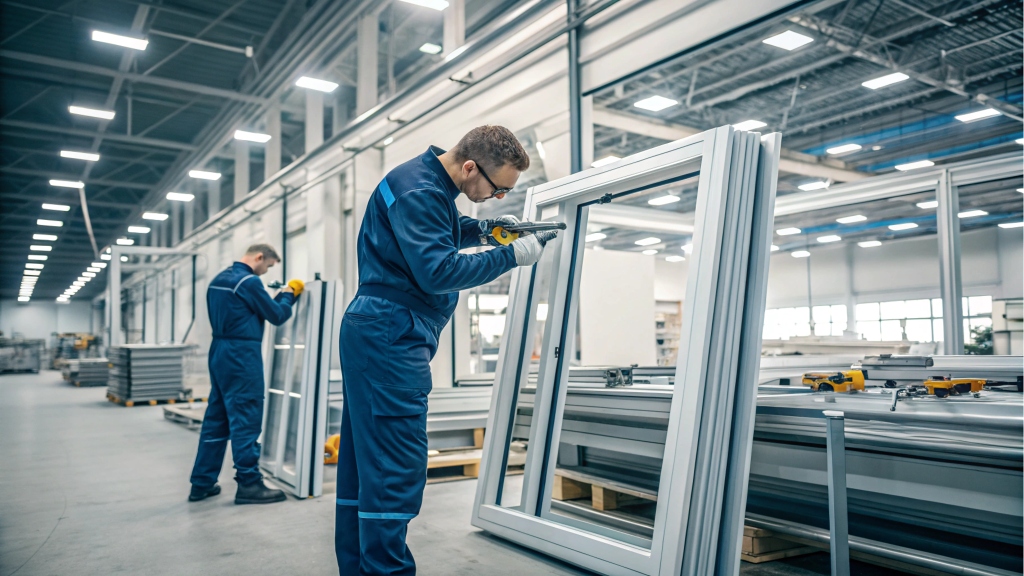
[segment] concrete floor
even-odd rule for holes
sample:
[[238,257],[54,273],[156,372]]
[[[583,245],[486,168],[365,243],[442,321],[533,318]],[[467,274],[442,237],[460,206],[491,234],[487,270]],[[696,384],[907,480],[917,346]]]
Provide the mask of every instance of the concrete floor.
[[[39,375],[0,375],[0,576],[76,574],[338,574],[333,551],[334,498],[330,497],[262,506],[234,506],[233,470],[228,456],[221,476],[222,494],[205,502],[187,503],[188,480],[198,441],[198,433],[164,419],[161,406],[122,407],[105,401],[105,388],[77,388],[62,381],[58,372],[45,371]],[[587,573],[481,532],[468,524],[477,482],[473,480],[427,485],[422,513],[410,523],[409,541],[422,575],[566,575]],[[828,554],[816,554],[777,562],[743,566],[743,576],[828,575]],[[894,573],[854,562],[852,573],[878,575]]]

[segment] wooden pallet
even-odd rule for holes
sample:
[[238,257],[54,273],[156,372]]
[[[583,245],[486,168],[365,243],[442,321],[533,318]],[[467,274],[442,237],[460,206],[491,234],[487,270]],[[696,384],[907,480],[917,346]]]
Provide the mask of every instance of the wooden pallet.
[[605,511],[618,509],[623,506],[657,501],[657,496],[655,492],[619,483],[574,470],[560,468],[555,471],[555,480],[552,489],[552,498],[558,500],[573,500],[590,498],[592,509]]
[[104,381],[99,383],[93,384],[85,384],[79,380],[70,380],[68,382],[77,387],[96,387],[105,386],[108,384]]
[[752,563],[760,563],[778,560],[785,558],[813,553],[821,550],[817,547],[809,546],[780,537],[771,531],[745,526],[744,530],[741,554],[741,560]]
[[[428,455],[427,467],[428,471],[428,484],[475,478],[479,477],[479,467],[483,449],[476,448],[467,450],[447,450]],[[430,477],[429,470],[443,470],[461,468],[461,474]]]
[[165,418],[173,422],[186,425],[189,429],[193,429],[201,427],[205,413],[205,409],[201,410],[192,407],[188,404],[184,402],[178,404],[165,406],[163,409]]
[[[108,393],[107,396],[108,401],[127,407],[131,407],[137,405],[149,405],[153,406],[161,404],[173,404],[184,401],[178,398],[163,399],[143,400],[138,401],[121,399],[112,394]],[[206,402],[207,398],[202,398],[200,399],[193,399],[192,402]]]

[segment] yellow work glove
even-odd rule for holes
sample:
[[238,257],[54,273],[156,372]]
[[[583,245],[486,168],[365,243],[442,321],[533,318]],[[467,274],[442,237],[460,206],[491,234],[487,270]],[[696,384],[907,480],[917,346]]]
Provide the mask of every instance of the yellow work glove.
[[297,297],[303,292],[304,288],[304,282],[299,279],[293,279],[287,282],[287,286],[292,288],[295,296]]

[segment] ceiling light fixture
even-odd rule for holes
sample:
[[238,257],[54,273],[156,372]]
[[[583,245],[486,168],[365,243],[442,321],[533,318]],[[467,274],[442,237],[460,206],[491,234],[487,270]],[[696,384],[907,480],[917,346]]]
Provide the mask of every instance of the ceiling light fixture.
[[69,107],[69,112],[76,115],[79,115],[107,120],[112,120],[115,116],[115,112],[106,110],[95,109],[73,105]]
[[91,267],[87,267],[87,271],[95,273],[97,273],[101,271],[101,268],[95,267],[89,266]]
[[92,261],[91,266],[101,268],[106,268],[108,263],[104,262],[93,262]]
[[643,256],[644,255],[654,255],[658,253],[658,250],[648,249],[650,250],[646,250],[642,251]]
[[633,243],[639,246],[648,246],[657,244],[661,242],[661,238],[652,237],[648,237],[636,241]]
[[444,0],[400,0],[403,2],[414,5],[432,9],[434,10],[441,11],[445,10],[450,4]]
[[803,250],[799,250],[791,253],[791,256],[795,258],[805,258],[810,256],[811,255],[809,251]]
[[81,152],[66,150],[60,150],[60,156],[64,158],[83,160],[93,162],[100,160],[100,155],[95,153]]
[[393,143],[394,139],[391,135],[382,141],[382,146],[387,146]]
[[129,260],[127,256],[121,256],[120,259],[122,262],[126,262]]
[[678,202],[682,199],[678,196],[669,194],[648,200],[648,205],[660,206]]
[[746,120],[732,125],[732,127],[738,130],[745,131],[749,131],[766,126],[767,126],[767,123],[757,120]]
[[615,162],[621,159],[620,157],[613,155],[608,155],[593,162],[591,167],[601,167]]
[[653,112],[657,112],[676,105],[680,102],[676,100],[668,98],[659,95],[655,95],[635,102],[633,106],[639,108]]
[[33,251],[42,251],[47,252],[52,251],[52,246],[46,245],[30,245],[30,250]]
[[842,224],[848,224],[866,221],[867,217],[863,215],[854,215],[845,217],[837,218],[836,221]]
[[785,228],[776,230],[776,234],[783,236],[796,235],[801,233],[801,229],[793,227]]
[[1003,223],[997,225],[1001,228],[1008,229],[1024,227],[1024,221],[1017,222]]
[[243,141],[247,141],[261,143],[266,143],[271,139],[271,135],[261,133],[244,131],[242,130],[236,130],[234,133],[234,139]]
[[1002,115],[999,111],[992,108],[987,108],[982,110],[955,116],[955,119],[963,123],[967,123],[995,116]]
[[428,42],[420,46],[419,51],[425,53],[434,55],[438,54],[443,50],[442,46]]
[[924,168],[934,166],[934,162],[929,160],[923,160],[904,164],[896,165],[895,169],[899,171],[908,171],[920,168]]
[[902,223],[890,225],[888,227],[890,230],[897,231],[907,230],[917,228],[919,224],[907,222],[909,223]]
[[607,236],[606,234],[599,232],[595,232],[585,236],[585,242],[589,242],[598,241],[606,238]]
[[96,277],[96,273],[90,272],[84,272],[83,271],[82,276],[89,278],[93,278]]
[[23,302],[25,303],[30,302],[30,297],[24,296],[19,296],[18,298],[18,302]]
[[124,47],[141,51],[145,51],[148,45],[148,40],[115,34],[94,30],[91,37],[95,41]]
[[108,254],[101,254],[100,257],[103,260],[110,260],[111,258],[112,257]]
[[958,213],[958,217],[962,219],[975,217],[988,215],[989,213],[986,211],[978,209],[974,209]]
[[790,51],[813,42],[813,38],[807,36],[790,30],[789,30],[762,40],[763,43]]
[[214,181],[221,179],[221,173],[208,171],[196,170],[190,170],[188,175],[193,178]]
[[780,250],[779,246],[773,244],[771,247],[770,251],[773,252]]
[[192,194],[176,192],[168,192],[166,195],[166,199],[171,201],[188,202],[192,201],[194,199],[194,195]]
[[854,143],[850,143],[826,149],[826,152],[831,155],[837,155],[855,151],[862,149],[861,145]]
[[822,243],[831,243],[841,241],[841,237],[837,235],[827,235],[816,238],[817,242]]
[[84,188],[84,183],[80,181],[71,181],[55,179],[48,180],[50,185],[56,187],[62,187],[80,189]]
[[41,255],[31,254],[27,256],[28,260],[45,261],[49,258],[45,255]]
[[41,270],[46,266],[43,264],[31,262],[29,262],[25,264],[25,268],[28,269],[37,270]]
[[26,276],[38,276],[40,275],[40,271],[36,270],[26,270],[22,273]]
[[64,222],[59,221],[44,219],[37,219],[37,225],[43,226],[56,227],[62,227]]
[[926,201],[922,202],[916,204],[916,206],[922,209],[933,209],[937,208],[938,204],[938,200],[934,200],[930,201]]
[[33,234],[33,240],[44,241],[55,241],[59,238],[55,235],[45,234]]
[[861,86],[874,90],[904,81],[910,78],[909,76],[901,72],[897,72],[863,82]]
[[128,233],[134,233],[143,234],[148,233],[152,230],[148,227],[142,226],[128,226]]
[[685,261],[685,257],[677,255],[673,255],[665,258],[666,261],[675,263],[676,262],[680,262]]
[[326,93],[332,93],[339,85],[336,83],[305,76],[301,76],[295,83],[296,86]]
[[168,214],[164,213],[148,212],[143,212],[142,219],[158,221],[162,221],[168,219]]
[[803,184],[798,186],[799,189],[805,191],[811,191],[823,189],[827,189],[829,186],[829,181],[816,181]]
[[57,211],[61,211],[66,212],[70,210],[70,206],[66,205],[55,204],[43,203],[41,208],[45,210]]
[[125,238],[119,238],[115,241],[117,245],[126,246],[134,245],[135,241],[133,239]]

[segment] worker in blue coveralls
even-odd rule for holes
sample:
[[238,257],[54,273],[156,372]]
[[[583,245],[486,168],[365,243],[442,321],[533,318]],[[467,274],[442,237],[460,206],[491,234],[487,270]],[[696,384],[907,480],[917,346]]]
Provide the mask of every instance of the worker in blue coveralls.
[[[500,126],[482,126],[469,131],[450,152],[434,147],[390,171],[371,194],[357,239],[359,288],[345,314],[339,335],[344,397],[339,449],[335,548],[341,575],[415,575],[415,561],[406,543],[407,523],[419,513],[426,479],[427,452],[426,411],[432,383],[429,364],[436,351],[440,332],[450,319],[458,301],[459,291],[485,284],[517,266],[531,266],[540,259],[545,243],[555,237],[554,231],[524,236],[503,247],[489,235],[494,226],[518,223],[513,215],[482,221],[460,215],[454,202],[460,194],[477,203],[506,196],[529,165],[529,156],[512,132]],[[490,243],[494,249],[465,255],[459,250]]]
[[219,494],[221,490],[217,483],[229,438],[232,445],[232,453],[238,486],[235,498],[235,504],[259,504],[283,501],[286,497],[283,491],[266,487],[259,469],[260,446],[258,442],[262,425],[264,401],[264,372],[261,347],[265,320],[279,326],[291,318],[292,306],[304,287],[302,280],[291,280],[272,300],[259,278],[281,259],[273,248],[265,243],[250,246],[243,258],[218,274],[210,283],[207,293],[207,306],[213,337],[208,356],[211,388],[201,431],[198,451],[191,477],[190,501],[197,501]]

